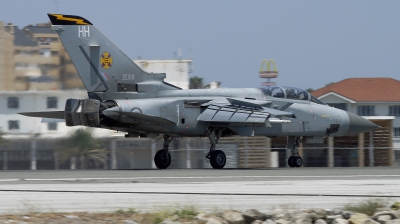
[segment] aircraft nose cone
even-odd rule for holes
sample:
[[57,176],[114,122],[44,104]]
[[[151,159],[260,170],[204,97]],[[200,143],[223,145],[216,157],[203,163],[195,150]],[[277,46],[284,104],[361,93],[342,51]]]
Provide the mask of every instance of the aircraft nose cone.
[[347,134],[349,135],[361,133],[365,132],[379,128],[379,126],[370,121],[359,116],[355,114],[348,112],[347,113],[349,117],[349,129]]

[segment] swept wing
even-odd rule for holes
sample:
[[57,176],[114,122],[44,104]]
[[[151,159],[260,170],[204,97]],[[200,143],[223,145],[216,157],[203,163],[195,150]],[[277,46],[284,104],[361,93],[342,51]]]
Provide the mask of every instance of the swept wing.
[[287,123],[287,120],[280,120],[275,118],[288,117],[293,117],[294,113],[274,109],[266,107],[263,107],[271,103],[270,101],[255,100],[234,98],[225,98],[211,101],[201,105],[206,108],[203,113],[201,113],[197,120],[202,121],[211,122],[215,122],[222,123],[220,122],[239,123]]

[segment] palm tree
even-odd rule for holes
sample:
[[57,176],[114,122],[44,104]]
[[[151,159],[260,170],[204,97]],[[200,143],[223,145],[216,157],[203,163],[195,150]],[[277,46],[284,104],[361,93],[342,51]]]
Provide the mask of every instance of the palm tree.
[[57,150],[60,160],[64,161],[71,160],[71,167],[75,167],[77,157],[80,161],[80,169],[87,169],[87,162],[90,161],[94,162],[95,167],[99,167],[100,164],[103,164],[106,169],[107,165],[107,150],[100,148],[99,144],[98,139],[94,138],[91,133],[83,129],[78,129],[60,142],[62,146]]
[[3,136],[4,135],[6,134],[0,130],[0,144],[2,144],[6,142],[6,141]]
[[192,89],[200,89],[204,88],[203,83],[203,78],[202,78],[195,76],[191,78],[190,77],[189,84],[189,88]]
[[[1,156],[6,157],[7,157],[7,150],[3,150],[5,149],[5,147],[1,147],[8,142],[7,141],[3,136],[6,134],[0,130],[0,144],[1,148],[0,149],[4,149],[2,150],[0,150]],[[3,161],[3,165],[2,166],[3,170],[7,170],[8,168],[8,163]]]

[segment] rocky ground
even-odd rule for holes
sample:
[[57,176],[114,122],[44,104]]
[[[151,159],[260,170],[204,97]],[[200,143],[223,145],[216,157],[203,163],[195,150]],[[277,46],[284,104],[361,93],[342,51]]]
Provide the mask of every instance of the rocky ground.
[[101,224],[105,223],[146,224],[181,224],[185,223],[196,224],[287,224],[291,223],[296,224],[400,224],[400,211],[389,208],[379,208],[375,210],[373,215],[368,215],[351,211],[314,209],[300,210],[276,209],[266,213],[253,209],[241,212],[233,210],[221,211],[217,211],[213,213],[200,213],[192,208],[185,208],[173,211],[163,211],[152,213],[139,213],[132,209],[124,210],[119,210],[109,213],[37,213],[4,215],[0,215],[0,223],[17,223],[21,224],[36,223],[95,223]]

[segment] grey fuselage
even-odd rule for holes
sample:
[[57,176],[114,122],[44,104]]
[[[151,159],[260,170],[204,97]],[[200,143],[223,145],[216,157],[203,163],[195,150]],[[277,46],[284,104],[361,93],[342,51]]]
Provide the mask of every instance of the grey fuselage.
[[[326,136],[326,130],[333,124],[340,124],[339,132],[331,134],[331,136],[338,136],[348,134],[349,126],[349,117],[347,112],[326,105],[313,103],[308,100],[297,100],[277,98],[266,96],[259,88],[223,88],[221,89],[203,89],[181,90],[163,90],[153,93],[131,93],[129,92],[108,94],[104,93],[97,94],[89,93],[90,98],[99,98],[104,101],[109,100],[115,101],[118,105],[120,111],[141,113],[149,116],[160,117],[175,123],[174,125],[161,125],[156,122],[146,122],[123,115],[114,115],[112,118],[122,124],[130,124],[129,128],[125,125],[120,126],[116,126],[111,129],[129,132],[154,133],[157,134],[166,133],[177,136],[206,136],[206,129],[213,126],[224,127],[233,131],[232,134],[246,135],[245,132],[252,136],[314,136],[319,137]],[[227,97],[259,100],[271,102],[268,107],[279,110],[293,112],[296,118],[288,117],[283,118],[291,123],[235,124],[227,122],[223,123],[198,121],[198,117],[206,108],[200,106],[201,102],[205,102],[219,99],[223,100]],[[194,105],[189,102],[200,102]],[[240,131],[242,130],[253,130],[249,132]]]

